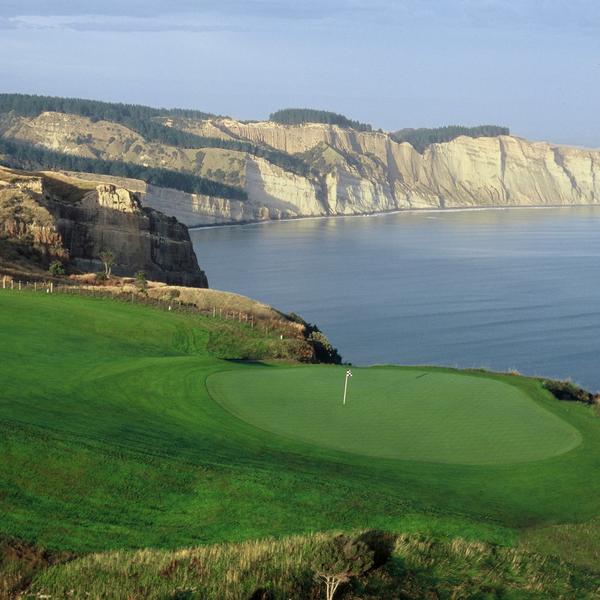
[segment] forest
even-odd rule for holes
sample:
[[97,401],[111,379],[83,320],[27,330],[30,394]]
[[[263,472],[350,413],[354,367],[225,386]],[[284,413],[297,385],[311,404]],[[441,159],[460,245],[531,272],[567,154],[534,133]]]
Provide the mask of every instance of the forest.
[[292,125],[307,123],[321,123],[335,125],[360,131],[372,131],[372,126],[358,121],[352,120],[341,114],[328,111],[303,108],[289,108],[282,109],[270,114],[269,119],[271,121],[283,124]]
[[197,176],[190,173],[178,172],[161,168],[148,167],[128,162],[85,157],[62,153],[39,147],[29,143],[4,139],[0,136],[0,155],[3,163],[8,167],[29,170],[63,170],[116,176],[143,180],[147,183],[158,186],[176,189],[190,193],[202,194],[243,201],[247,200],[247,193],[242,189]]
[[398,142],[409,142],[418,152],[423,153],[428,146],[435,143],[439,143],[448,142],[460,136],[481,137],[494,137],[502,135],[510,135],[510,130],[506,127],[491,125],[482,125],[473,127],[469,127],[454,125],[435,128],[416,128],[418,129],[407,128],[396,131],[390,134],[393,139]]
[[161,124],[155,118],[168,116],[201,119],[216,118],[213,114],[187,109],[164,109],[132,104],[113,103],[91,100],[20,94],[0,94],[0,113],[11,113],[22,116],[33,117],[47,111],[78,115],[96,121],[104,120],[118,123],[136,132],[149,141],[181,148],[219,148],[248,153],[257,157],[261,157],[282,168],[305,177],[311,173],[310,166],[299,158],[266,146],[259,146],[250,142],[201,136]]

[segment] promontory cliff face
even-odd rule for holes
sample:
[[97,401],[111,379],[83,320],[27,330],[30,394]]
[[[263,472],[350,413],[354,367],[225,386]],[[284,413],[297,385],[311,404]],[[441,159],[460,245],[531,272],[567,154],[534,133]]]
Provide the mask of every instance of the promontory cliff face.
[[[246,200],[195,194],[139,183],[137,192],[143,205],[157,209],[190,226],[313,216],[356,215],[407,209],[443,209],[477,207],[549,206],[593,205],[600,203],[600,151],[533,142],[511,136],[470,138],[460,137],[450,142],[429,145],[422,154],[407,143],[398,143],[384,132],[363,132],[322,124],[285,125],[268,122],[245,123],[225,118],[204,119],[157,117],[156,121],[169,127],[208,138],[232,141],[231,149],[211,147],[181,148],[150,141],[121,124],[62,113],[45,112],[34,117],[0,114],[0,134],[6,139],[25,141],[47,149],[108,160],[120,160],[193,174],[243,189],[247,195]],[[258,148],[287,154],[307,166],[303,173],[269,159],[269,154],[235,149],[232,142],[251,144]]]
[[0,168],[0,239],[3,243],[5,261],[27,259],[42,265],[56,259],[76,269],[97,271],[103,268],[98,256],[103,251],[109,250],[115,254],[114,274],[131,275],[143,270],[147,278],[171,284],[199,287],[208,287],[205,273],[199,268],[186,226],[175,219],[152,209],[144,207],[132,191],[107,183],[74,179],[59,173],[28,173]]

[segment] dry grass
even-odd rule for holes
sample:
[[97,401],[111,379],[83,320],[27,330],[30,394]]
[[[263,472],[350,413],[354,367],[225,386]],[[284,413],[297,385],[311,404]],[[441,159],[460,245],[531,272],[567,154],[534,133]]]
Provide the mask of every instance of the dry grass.
[[561,556],[568,556],[570,560],[577,564],[591,568],[597,568],[600,564],[600,517],[587,522],[572,524],[561,524],[544,527],[533,528],[525,531],[521,537],[521,546],[527,550],[544,553],[555,553]]
[[[331,533],[292,537],[282,540],[265,540],[231,544],[223,544],[172,551],[157,550],[121,551],[93,554],[63,565],[50,568],[36,579],[27,597],[74,597],[147,599],[184,598],[231,600],[251,597],[258,589],[268,590],[272,598],[321,598],[323,593],[313,576],[311,561],[319,545],[336,534]],[[403,535],[396,538],[391,558],[386,564],[341,591],[339,598],[458,598],[489,597],[591,599],[599,593],[597,573],[578,569],[556,559],[458,538],[446,541]]]

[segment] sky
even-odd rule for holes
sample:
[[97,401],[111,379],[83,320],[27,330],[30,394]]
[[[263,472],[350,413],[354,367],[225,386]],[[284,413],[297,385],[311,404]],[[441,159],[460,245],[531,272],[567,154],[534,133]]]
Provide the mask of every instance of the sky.
[[80,97],[160,106],[193,108],[243,119],[266,119],[271,111],[286,107],[307,107],[332,110],[387,130],[455,124],[495,124],[509,126],[514,134],[533,139],[600,148],[600,0],[79,0],[0,0],[0,91]]

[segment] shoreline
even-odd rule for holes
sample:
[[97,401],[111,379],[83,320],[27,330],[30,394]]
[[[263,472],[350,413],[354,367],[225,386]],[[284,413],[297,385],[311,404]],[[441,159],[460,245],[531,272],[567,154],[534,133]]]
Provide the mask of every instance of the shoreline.
[[532,210],[559,209],[588,208],[600,208],[600,204],[579,204],[563,205],[530,205],[500,206],[472,207],[440,208],[422,208],[400,209],[367,213],[327,215],[321,215],[290,217],[281,219],[274,219],[233,222],[214,224],[188,226],[188,231],[197,231],[207,229],[263,225],[268,224],[312,220],[324,220],[346,218],[363,218],[382,217],[399,214],[444,213],[476,212],[487,211]]

